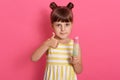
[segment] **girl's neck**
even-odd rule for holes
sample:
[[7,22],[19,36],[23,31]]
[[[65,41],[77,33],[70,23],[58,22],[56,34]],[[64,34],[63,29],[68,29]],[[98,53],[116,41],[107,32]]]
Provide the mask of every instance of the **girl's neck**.
[[61,39],[57,37],[56,38],[59,42],[60,43],[65,44],[70,42],[70,38]]

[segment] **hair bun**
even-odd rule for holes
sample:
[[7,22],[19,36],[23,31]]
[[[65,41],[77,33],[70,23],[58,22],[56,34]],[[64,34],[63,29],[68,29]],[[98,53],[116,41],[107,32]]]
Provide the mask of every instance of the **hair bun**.
[[69,2],[67,6],[69,9],[72,9],[74,6],[72,2]]
[[54,9],[58,6],[57,5],[55,2],[51,2],[50,4],[50,8],[53,9]]

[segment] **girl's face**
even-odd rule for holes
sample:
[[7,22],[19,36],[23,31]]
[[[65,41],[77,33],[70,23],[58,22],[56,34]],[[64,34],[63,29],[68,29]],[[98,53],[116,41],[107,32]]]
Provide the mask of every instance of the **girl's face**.
[[56,37],[61,38],[59,39],[64,39],[68,38],[69,34],[71,33],[72,27],[72,22],[64,22],[58,21],[60,22],[54,22],[53,24],[53,28],[56,35]]

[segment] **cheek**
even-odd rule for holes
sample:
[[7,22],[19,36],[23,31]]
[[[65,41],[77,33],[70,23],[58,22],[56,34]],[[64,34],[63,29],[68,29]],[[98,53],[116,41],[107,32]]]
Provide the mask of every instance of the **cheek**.
[[54,29],[54,31],[56,34],[59,33],[59,29]]
[[69,30],[69,35],[71,32],[71,30]]
[[71,32],[72,28],[68,28],[67,31],[70,32]]

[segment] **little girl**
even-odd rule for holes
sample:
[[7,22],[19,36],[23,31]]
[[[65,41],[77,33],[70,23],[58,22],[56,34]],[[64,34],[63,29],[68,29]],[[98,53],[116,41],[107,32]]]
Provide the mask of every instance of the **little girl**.
[[72,8],[74,7],[73,3],[70,2],[67,6],[56,6],[58,5],[54,2],[53,1],[50,5],[51,10],[52,8],[51,17],[50,15],[52,27],[54,31],[52,37],[47,40],[36,50],[32,56],[32,61],[38,61],[47,50],[47,63],[44,76],[44,80],[77,80],[76,74],[81,73],[82,69],[81,52],[79,47],[79,54],[77,56],[73,56],[73,47],[74,41],[71,39],[69,37],[70,34],[72,29],[73,17]]

